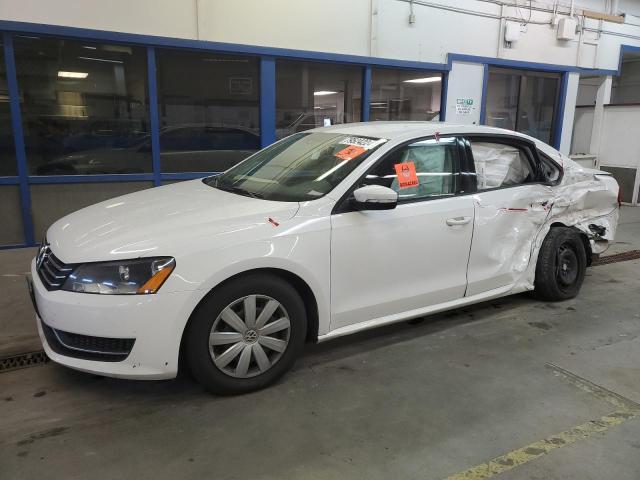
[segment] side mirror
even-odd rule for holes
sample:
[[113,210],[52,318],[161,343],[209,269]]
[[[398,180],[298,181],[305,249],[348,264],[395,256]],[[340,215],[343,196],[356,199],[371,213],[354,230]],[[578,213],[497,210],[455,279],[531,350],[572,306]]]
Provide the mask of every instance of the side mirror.
[[353,193],[354,198],[353,202],[357,210],[387,210],[394,209],[397,205],[398,196],[397,192],[387,187],[379,185],[368,185],[356,189]]

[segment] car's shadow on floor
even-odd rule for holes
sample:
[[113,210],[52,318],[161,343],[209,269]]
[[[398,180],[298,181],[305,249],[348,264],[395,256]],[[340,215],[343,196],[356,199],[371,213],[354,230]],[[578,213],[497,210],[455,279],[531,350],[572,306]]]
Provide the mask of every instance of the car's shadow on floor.
[[[513,310],[536,301],[527,293],[497,299],[424,317],[415,321],[404,321],[354,334],[323,343],[306,345],[304,354],[294,368],[294,372],[299,372],[334,361],[347,359],[353,356],[424,337],[434,336],[458,326],[507,317]],[[169,403],[192,402],[198,398],[208,402],[218,398],[221,402],[225,398],[211,395],[195,382],[186,369],[182,369],[178,377],[172,380],[144,381],[116,379],[78,372],[55,364],[49,369],[49,381],[59,389],[72,389],[82,391],[93,396],[119,397],[124,400],[150,402],[157,405]],[[271,388],[277,389],[279,385],[285,384],[290,376],[286,376]]]

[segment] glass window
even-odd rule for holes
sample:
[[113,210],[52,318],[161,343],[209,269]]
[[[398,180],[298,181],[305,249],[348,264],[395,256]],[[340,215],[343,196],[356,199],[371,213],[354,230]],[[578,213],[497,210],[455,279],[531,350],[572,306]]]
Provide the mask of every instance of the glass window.
[[406,200],[412,200],[449,195],[453,195],[456,191],[456,174],[458,162],[458,149],[454,138],[446,138],[438,141],[430,139],[417,142],[401,148],[391,153],[371,171],[367,174],[364,181],[365,185],[380,185],[388,187],[398,192],[399,201]]
[[540,160],[540,177],[545,181],[553,183],[558,181],[560,177],[561,171],[560,167],[550,158],[547,155],[540,151],[538,151],[538,156]]
[[439,121],[440,112],[442,74],[438,72],[373,68],[372,73],[372,79],[369,116],[371,121],[380,120]]
[[516,130],[516,125],[521,75],[491,71],[489,75],[489,81],[487,87],[486,114],[486,124],[497,127],[512,130]]
[[85,207],[116,197],[148,188],[154,187],[151,182],[124,182],[104,183],[93,183],[53,184],[31,185],[30,190],[32,202],[33,220],[36,239],[42,239],[50,225],[62,217]]
[[473,141],[471,147],[475,166],[478,190],[482,190],[519,185],[536,181],[536,175],[526,154],[523,150],[511,145],[492,142],[477,142]]
[[26,153],[30,173],[37,175],[136,173],[151,172],[151,154],[149,149],[141,148],[149,134],[146,51],[143,47],[112,45],[47,38],[16,36],[14,41],[16,66],[21,103]]
[[6,72],[5,67],[4,46],[0,41],[0,176],[12,176],[17,175],[17,166],[15,156],[15,149],[13,135]]
[[215,188],[250,197],[289,202],[314,200],[327,194],[373,152],[387,140],[383,139],[332,133],[300,133],[288,137],[259,152],[246,161],[222,174],[205,180],[207,184]]
[[539,72],[517,71],[494,68],[490,68],[486,105],[486,124],[493,126],[509,129],[524,133],[548,143],[552,142],[555,111],[557,100],[559,80],[559,74]]
[[318,127],[361,121],[362,67],[284,60],[276,60],[276,137],[280,139],[291,134]]
[[[640,103],[640,89],[638,86],[640,82],[640,55],[636,52],[624,52],[621,59],[620,68],[620,75],[613,76],[612,83],[610,104],[636,104]],[[601,80],[597,78],[597,84],[599,85]],[[594,99],[590,104],[593,105],[595,102],[595,94]]]
[[259,58],[172,50],[157,50],[157,73],[159,112],[161,120],[160,141],[162,172],[217,172],[226,170],[256,151],[260,148],[260,71]]
[[23,229],[23,221],[21,207],[21,203],[19,187],[14,185],[8,185],[4,186],[0,186],[0,217],[2,220],[2,227],[0,230],[0,245],[6,245],[21,244],[24,242]]

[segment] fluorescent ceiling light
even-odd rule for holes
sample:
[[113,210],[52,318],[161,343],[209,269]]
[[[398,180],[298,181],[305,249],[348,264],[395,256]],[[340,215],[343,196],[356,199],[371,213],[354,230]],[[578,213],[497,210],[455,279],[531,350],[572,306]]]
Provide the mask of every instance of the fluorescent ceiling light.
[[84,45],[82,48],[93,50],[97,50],[97,47],[92,46],[88,46]]
[[119,60],[114,60],[99,58],[89,57],[79,56],[78,58],[80,59],[94,61],[110,63],[114,63],[121,64],[124,62]]
[[70,78],[83,79],[87,77],[89,73],[85,72],[84,72],[62,71],[58,71],[58,77],[65,78]]
[[316,91],[314,92],[314,96],[322,96],[336,94],[339,92],[333,91],[324,91],[320,90],[322,91]]
[[441,76],[434,76],[432,77],[419,78],[406,80],[405,79],[404,83],[425,83],[440,82],[441,80]]

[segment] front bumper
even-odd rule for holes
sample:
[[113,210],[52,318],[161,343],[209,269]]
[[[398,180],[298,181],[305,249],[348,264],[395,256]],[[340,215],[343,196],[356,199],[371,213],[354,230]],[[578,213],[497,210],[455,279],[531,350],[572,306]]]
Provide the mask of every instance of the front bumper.
[[[87,294],[63,291],[48,291],[37,274],[34,260],[31,266],[31,292],[36,314],[39,335],[45,351],[49,358],[55,362],[77,370],[113,377],[139,379],[160,379],[173,378],[177,375],[180,340],[193,306],[191,302],[193,292],[158,293],[150,295],[109,295]],[[105,351],[105,345],[112,349],[115,345],[120,356],[104,356],[99,353]],[[86,350],[95,350],[98,354],[92,354]],[[80,345],[81,349],[72,348]]]

